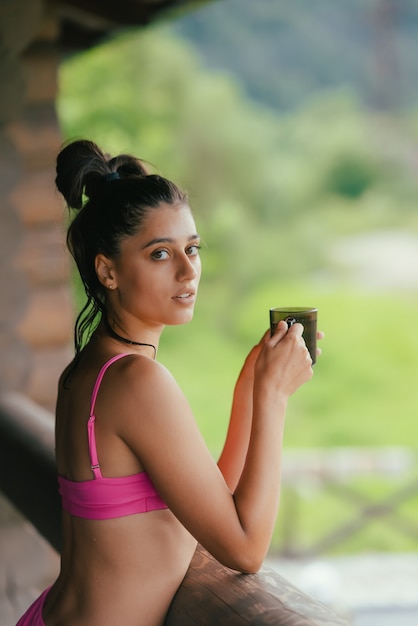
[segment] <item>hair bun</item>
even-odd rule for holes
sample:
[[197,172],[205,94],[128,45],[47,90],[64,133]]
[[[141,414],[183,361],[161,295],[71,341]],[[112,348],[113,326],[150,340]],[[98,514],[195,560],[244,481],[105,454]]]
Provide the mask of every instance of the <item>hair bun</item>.
[[56,174],[56,186],[64,197],[69,207],[75,209],[81,209],[83,205],[83,194],[89,198],[104,192],[106,183],[122,178],[147,176],[148,172],[143,162],[139,159],[130,155],[124,154],[111,158],[107,155],[93,142],[86,140],[77,140],[64,147],[57,157]]
[[105,175],[109,173],[109,169],[106,157],[96,144],[87,140],[80,140],[69,144],[60,152],[57,158],[56,171],[56,185],[59,191],[61,192],[70,208],[81,209],[83,202],[83,193],[92,183],[91,187],[94,188]]
[[121,154],[109,160],[108,167],[115,173],[119,174],[119,178],[125,178],[133,176],[142,177],[147,176],[149,173],[143,161],[131,155],[125,154]]

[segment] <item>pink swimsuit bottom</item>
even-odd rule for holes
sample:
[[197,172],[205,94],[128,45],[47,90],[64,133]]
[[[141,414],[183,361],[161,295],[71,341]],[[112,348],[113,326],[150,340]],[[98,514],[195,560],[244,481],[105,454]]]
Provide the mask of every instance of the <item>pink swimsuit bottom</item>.
[[58,476],[58,480],[63,509],[72,515],[88,519],[99,520],[109,519],[166,508],[168,507],[158,494],[148,475],[144,472],[129,476],[108,478],[102,476],[98,459],[95,435],[95,423],[96,419],[94,412],[97,395],[104,375],[110,365],[126,355],[120,354],[112,358],[104,364],[100,371],[93,389],[88,427],[88,441],[91,466],[94,476],[92,480],[77,482]]
[[49,591],[48,587],[28,609],[25,613],[19,620],[15,626],[46,626],[42,618],[42,612],[46,597]]

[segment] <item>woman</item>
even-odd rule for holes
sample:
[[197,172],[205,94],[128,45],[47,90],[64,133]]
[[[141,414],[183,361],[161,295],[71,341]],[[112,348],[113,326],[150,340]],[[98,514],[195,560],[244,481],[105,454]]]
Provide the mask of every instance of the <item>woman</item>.
[[198,541],[225,566],[248,573],[259,570],[270,543],[279,501],[281,451],[287,398],[312,376],[311,360],[298,323],[289,329],[283,321],[272,338],[268,331],[246,359],[236,385],[227,439],[218,465],[213,460],[200,435],[187,400],[168,371],[156,361],[159,339],[165,326],[188,323],[192,318],[200,278],[199,237],[186,197],[171,181],[147,173],[143,162],[125,154],[111,159],[90,141],[77,141],[64,148],[58,156],[56,184],[70,208],[78,211],[68,230],[68,245],[78,267],[89,301],[77,320],[75,332],[76,356],[60,378],[56,414],[56,456],[59,484],[63,505],[63,545],[60,575],[21,619],[18,626],[154,626],[161,625],[175,592],[187,570]]

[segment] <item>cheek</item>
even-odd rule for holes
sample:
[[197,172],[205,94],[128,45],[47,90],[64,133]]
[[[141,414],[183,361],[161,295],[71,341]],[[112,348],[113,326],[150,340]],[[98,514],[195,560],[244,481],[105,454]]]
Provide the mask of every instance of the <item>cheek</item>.
[[152,281],[149,280],[144,272],[134,270],[130,268],[118,277],[118,284],[121,300],[126,303],[131,302],[139,298],[142,298],[144,293],[149,293],[152,288]]
[[195,266],[197,274],[197,279],[199,282],[201,277],[202,271],[202,265],[200,257],[198,257]]

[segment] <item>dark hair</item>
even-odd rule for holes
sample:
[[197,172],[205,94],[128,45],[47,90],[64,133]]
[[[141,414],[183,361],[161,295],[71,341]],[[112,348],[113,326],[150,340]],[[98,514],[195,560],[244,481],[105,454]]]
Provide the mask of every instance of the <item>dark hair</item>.
[[76,263],[88,300],[76,320],[74,335],[76,355],[80,352],[81,348],[103,316],[107,319],[105,288],[100,282],[95,272],[95,257],[101,253],[110,258],[115,258],[119,255],[121,242],[139,231],[150,209],[158,207],[162,203],[173,205],[187,203],[187,194],[182,191],[172,182],[158,175],[148,173],[143,161],[130,155],[123,154],[113,158],[103,153],[95,143],[85,140],[80,140],[71,143],[62,149],[57,158],[56,173],[56,186],[65,198],[69,209],[78,211],[68,229],[67,238],[67,245]]

